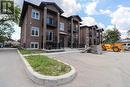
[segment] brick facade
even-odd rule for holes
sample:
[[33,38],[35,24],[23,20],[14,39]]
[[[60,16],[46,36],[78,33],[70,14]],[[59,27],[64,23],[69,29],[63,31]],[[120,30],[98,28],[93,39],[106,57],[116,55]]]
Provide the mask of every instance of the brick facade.
[[[91,33],[87,31],[90,30],[83,27],[80,27],[81,18],[77,15],[73,15],[69,17],[66,17],[62,16],[63,10],[54,3],[52,2],[40,2],[42,3],[38,6],[33,4],[26,1],[24,1],[23,7],[20,20],[20,24],[19,24],[21,28],[21,46],[25,48],[37,47],[39,49],[54,49],[58,48],[67,47],[75,48],[82,47],[87,43],[86,38],[87,36],[86,32]],[[34,32],[37,33],[38,31],[38,35],[36,36],[32,36],[32,27],[36,27],[40,30]],[[39,17],[39,19],[36,19],[32,18],[32,13],[33,9],[35,11],[36,9],[37,13],[34,15]],[[30,44],[37,41],[38,45],[32,44]],[[89,42],[91,40],[88,40],[88,44]]]

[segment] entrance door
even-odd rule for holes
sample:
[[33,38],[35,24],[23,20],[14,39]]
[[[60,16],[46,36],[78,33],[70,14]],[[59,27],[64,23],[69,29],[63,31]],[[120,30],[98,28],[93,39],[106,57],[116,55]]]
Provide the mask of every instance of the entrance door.
[[65,43],[64,39],[64,35],[60,35],[60,47],[64,48],[64,41]]

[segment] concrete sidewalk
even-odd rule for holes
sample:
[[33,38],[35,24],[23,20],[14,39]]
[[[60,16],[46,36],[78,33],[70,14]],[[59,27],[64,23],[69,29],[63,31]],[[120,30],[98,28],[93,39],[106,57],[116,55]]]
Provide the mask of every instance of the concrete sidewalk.
[[23,63],[20,58],[19,54],[17,53],[16,49],[7,49],[9,50],[5,49],[7,50],[3,49],[5,50],[0,50],[0,87],[42,87],[44,86],[39,86],[31,81],[27,76],[25,70],[24,72],[24,67]]

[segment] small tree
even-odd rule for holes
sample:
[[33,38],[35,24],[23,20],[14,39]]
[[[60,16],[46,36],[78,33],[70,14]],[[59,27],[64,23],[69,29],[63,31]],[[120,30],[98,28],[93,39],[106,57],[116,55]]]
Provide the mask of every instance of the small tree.
[[118,41],[119,39],[120,41],[120,35],[121,37],[120,31],[119,33],[118,29],[114,29],[112,30],[108,29],[103,35],[104,41],[103,42],[105,43],[112,44]]
[[0,20],[0,42],[3,42],[8,39],[8,40],[11,39],[12,34],[15,32],[13,24],[14,26],[15,23],[18,24],[20,16],[20,8],[16,6],[14,12],[14,14],[9,14],[1,15]]
[[127,35],[128,33],[128,37],[130,40],[130,30],[128,30]]

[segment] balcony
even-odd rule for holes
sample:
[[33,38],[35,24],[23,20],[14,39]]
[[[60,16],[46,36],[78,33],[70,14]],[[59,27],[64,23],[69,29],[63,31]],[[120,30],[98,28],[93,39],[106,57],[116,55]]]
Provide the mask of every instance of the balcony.
[[71,29],[69,27],[68,32],[71,33]]
[[[80,31],[78,29],[74,28],[73,33],[78,33]],[[68,32],[71,33],[71,29],[68,29]]]
[[57,27],[57,21],[55,19],[51,18],[47,18],[47,25],[53,27]]
[[89,37],[92,37],[92,34],[90,32]]
[[78,33],[78,29],[76,28],[74,28],[73,33]]

